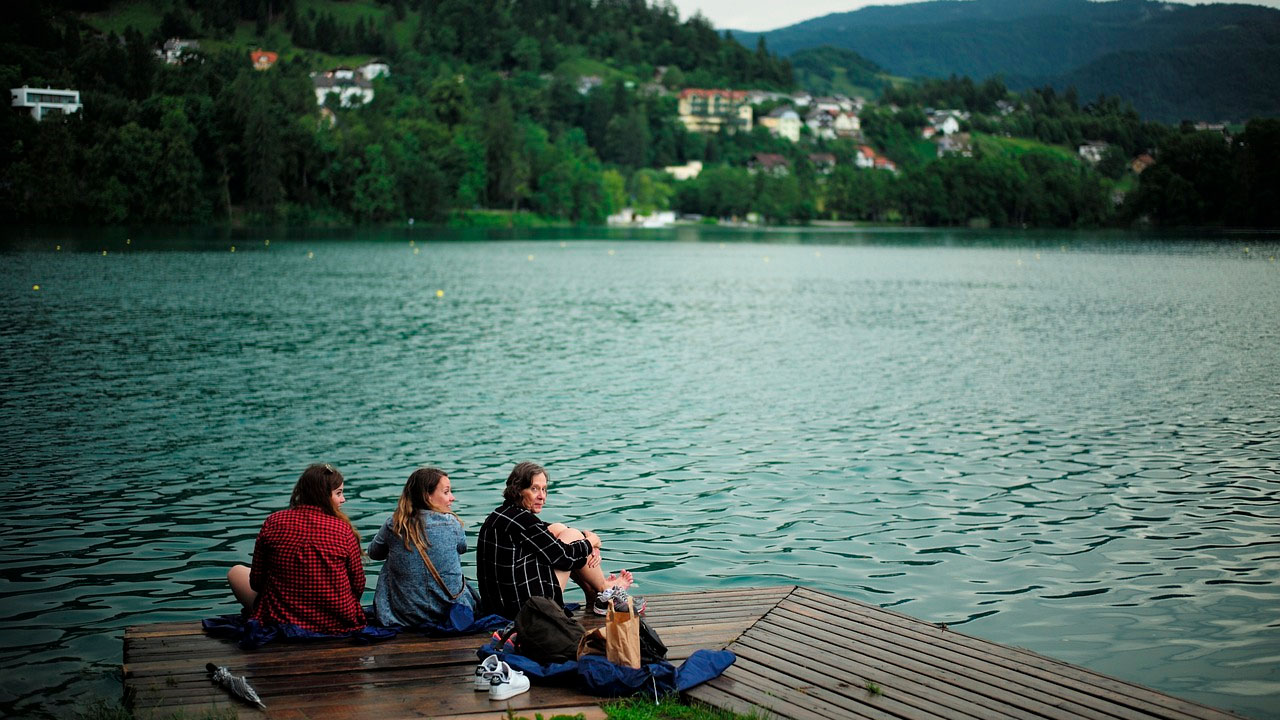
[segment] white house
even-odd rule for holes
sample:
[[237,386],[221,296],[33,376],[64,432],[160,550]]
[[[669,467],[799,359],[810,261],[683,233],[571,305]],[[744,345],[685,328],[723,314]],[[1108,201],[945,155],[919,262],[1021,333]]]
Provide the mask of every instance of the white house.
[[833,115],[832,123],[832,127],[838,137],[856,137],[860,132],[860,118],[852,112],[848,111],[841,111]]
[[677,166],[667,166],[663,168],[664,172],[670,174],[675,180],[680,181],[688,180],[697,177],[703,167],[702,161],[692,160],[685,165]]
[[836,138],[836,133],[834,127],[834,116],[831,112],[823,110],[814,110],[809,112],[805,119],[805,124],[810,130],[815,138],[819,138],[832,140]]
[[954,115],[948,114],[939,121],[935,123],[934,127],[944,135],[950,135],[959,131],[960,127],[959,121]]
[[897,169],[895,164],[887,158],[879,154],[872,147],[865,145],[861,145],[855,157],[855,166],[862,169],[880,169],[895,172]]
[[1102,158],[1109,146],[1108,142],[1102,141],[1086,141],[1086,143],[1079,146],[1078,151],[1079,156],[1091,164],[1097,164]]
[[577,91],[580,95],[586,95],[596,88],[600,87],[604,84],[604,80],[601,76],[595,75],[579,76],[576,87]]
[[374,91],[369,80],[348,68],[338,68],[312,77],[317,104],[323,106],[329,94],[337,95],[341,107],[348,107],[371,103],[374,97]]
[[760,125],[767,128],[771,134],[788,140],[793,143],[798,142],[803,124],[798,113],[789,106],[779,106],[758,121]]
[[25,86],[11,89],[12,107],[28,108],[33,118],[39,121],[51,115],[72,114],[82,109],[79,91],[68,89],[34,88]]
[[844,109],[839,98],[833,97],[825,96],[813,98],[810,108],[822,111],[839,112]]
[[163,59],[166,64],[181,64],[183,54],[199,50],[199,41],[195,40],[186,40],[179,38],[170,38],[164,43],[161,51],[156,52]]
[[358,67],[357,71],[362,74],[365,79],[371,81],[379,76],[386,77],[390,77],[390,68],[388,64],[379,59],[374,59]]

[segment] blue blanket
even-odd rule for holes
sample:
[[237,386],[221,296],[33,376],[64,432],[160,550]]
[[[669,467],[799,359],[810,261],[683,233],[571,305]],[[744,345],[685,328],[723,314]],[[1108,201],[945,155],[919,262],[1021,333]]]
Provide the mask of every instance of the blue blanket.
[[379,626],[374,621],[372,607],[364,607],[367,625],[358,631],[339,634],[318,633],[287,623],[264,623],[238,615],[224,615],[202,620],[202,628],[211,635],[234,639],[242,650],[253,650],[276,640],[297,641],[349,638],[361,645],[394,638],[404,630],[419,632],[431,637],[445,637],[493,630],[507,624],[508,620],[495,614],[476,619],[470,607],[457,603],[451,608],[447,622],[440,624],[430,623],[408,628]]
[[737,659],[731,651],[697,650],[677,668],[664,661],[649,663],[638,669],[617,665],[598,655],[585,655],[576,661],[542,664],[515,652],[510,642],[500,646],[492,639],[476,652],[481,660],[493,654],[531,678],[550,684],[574,686],[592,694],[608,697],[621,697],[643,692],[652,693],[655,697],[672,692],[681,692],[719,676]]

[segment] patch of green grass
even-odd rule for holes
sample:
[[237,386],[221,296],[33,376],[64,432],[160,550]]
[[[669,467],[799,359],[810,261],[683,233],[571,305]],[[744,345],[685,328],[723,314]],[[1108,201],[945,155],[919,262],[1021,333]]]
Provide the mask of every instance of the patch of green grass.
[[868,693],[873,696],[878,696],[883,695],[882,689],[879,685],[872,681],[868,680],[865,685],[865,688]]
[[747,715],[742,715],[701,704],[691,704],[683,703],[673,696],[663,697],[657,705],[649,698],[636,697],[611,701],[602,706],[610,720],[765,720],[769,715],[766,711],[760,710]]
[[1078,160],[1078,156],[1073,149],[1058,145],[1049,145],[1034,139],[1015,137],[1006,137],[996,136],[974,132],[972,136],[975,149],[984,153],[1005,155],[1015,158],[1032,151],[1038,151],[1047,152],[1069,160]]
[[549,219],[531,212],[519,211],[515,212],[500,210],[477,209],[456,211],[448,219],[447,226],[453,228],[519,228],[564,227],[570,226],[566,221]]

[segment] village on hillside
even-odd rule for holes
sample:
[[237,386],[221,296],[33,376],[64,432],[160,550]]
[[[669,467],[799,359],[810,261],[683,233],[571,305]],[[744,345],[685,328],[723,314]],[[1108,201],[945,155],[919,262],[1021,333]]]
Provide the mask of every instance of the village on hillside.
[[[750,135],[750,151],[727,158],[681,152],[678,165],[654,160],[623,165],[622,172],[658,172],[667,189],[663,202],[636,202],[628,180],[631,203],[613,203],[597,218],[615,225],[659,227],[682,221],[766,222],[853,219],[893,220],[897,217],[890,206],[869,207],[854,195],[866,196],[866,189],[847,188],[845,206],[827,202],[832,194],[823,190],[827,178],[840,169],[899,177],[904,170],[904,145],[910,143],[909,164],[917,169],[943,157],[972,158],[981,153],[977,137],[1011,137],[1002,118],[1034,114],[1022,97],[1006,91],[989,114],[962,107],[922,107],[916,100],[907,108],[885,99],[794,91],[691,86],[668,76],[669,68],[659,65],[644,82],[586,73],[567,78],[586,108],[589,96],[606,91],[629,95],[685,133],[724,144],[733,136]],[[783,212],[770,216],[751,210],[686,209],[671,202],[680,187],[697,180],[706,168],[727,166],[748,174],[778,180],[802,173],[809,178],[802,187],[811,208],[799,215]],[[366,56],[364,62],[329,66],[309,72],[319,127],[337,128],[343,124],[344,113],[357,113],[374,104],[382,83],[389,82],[394,69],[387,59]],[[1108,174],[1117,184],[1107,188],[1112,206],[1119,207],[1140,176],[1161,157],[1155,147],[1124,148],[1104,140],[1076,134],[1073,140],[1039,140],[1081,167],[1118,166],[1129,179],[1120,183],[1121,174]],[[38,121],[65,114],[95,112],[83,99],[86,87],[36,87],[29,83],[11,89],[11,106]],[[198,39],[172,37],[153,48],[155,62],[170,66],[207,62]],[[867,115],[907,118],[899,123],[909,133],[892,148],[868,128]],[[282,55],[271,48],[255,47],[241,55],[244,66],[263,73],[277,72]],[[1221,124],[1197,123],[1193,129],[1215,131],[1230,144],[1230,130]],[[533,76],[546,87],[567,77],[545,72]],[[610,159],[600,151],[605,173],[613,172]],[[508,71],[495,73],[506,82],[513,77]]]

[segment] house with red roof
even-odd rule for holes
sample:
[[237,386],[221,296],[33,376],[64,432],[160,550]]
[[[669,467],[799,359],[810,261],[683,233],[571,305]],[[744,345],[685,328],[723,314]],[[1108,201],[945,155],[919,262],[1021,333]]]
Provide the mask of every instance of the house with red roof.
[[678,102],[678,111],[679,119],[689,132],[716,133],[723,127],[733,131],[739,130],[749,132],[752,128],[752,110],[749,100],[750,92],[733,90],[686,88],[680,94]]
[[268,51],[258,48],[250,52],[251,61],[255,70],[264,70],[268,69],[278,61],[278,54],[274,52]]

